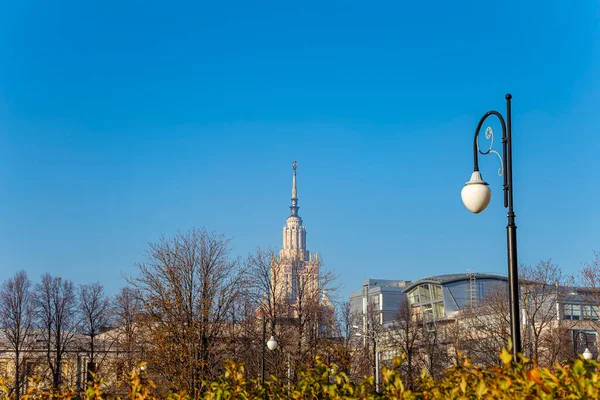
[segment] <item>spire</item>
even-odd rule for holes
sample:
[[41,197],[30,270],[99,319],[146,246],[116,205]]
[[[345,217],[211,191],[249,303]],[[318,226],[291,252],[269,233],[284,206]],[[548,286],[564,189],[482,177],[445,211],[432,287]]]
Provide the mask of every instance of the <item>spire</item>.
[[295,159],[292,165],[293,170],[292,189],[292,196],[291,203],[292,205],[290,207],[292,216],[297,216],[298,214],[297,213],[299,208],[297,205],[298,201],[297,196],[296,175],[297,161],[296,163]]

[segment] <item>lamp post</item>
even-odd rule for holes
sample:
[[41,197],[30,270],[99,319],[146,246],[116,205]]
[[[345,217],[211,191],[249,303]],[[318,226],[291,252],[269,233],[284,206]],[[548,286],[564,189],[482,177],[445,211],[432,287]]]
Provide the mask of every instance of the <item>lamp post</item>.
[[[430,332],[429,337],[428,346],[429,344],[429,355],[428,353],[429,361],[429,372],[432,377],[434,376],[433,370],[434,368],[434,353],[437,346],[437,331],[432,331],[434,332]],[[433,340],[430,339],[433,337]]]
[[[263,318],[262,344],[262,349],[261,372],[261,383],[264,384],[265,380],[265,347],[268,347],[269,351],[273,351],[278,347],[278,343],[273,334],[274,332],[275,318]],[[271,327],[272,334],[269,340],[266,342],[266,327],[268,321],[272,321],[272,329]]]
[[[478,153],[485,155],[492,153],[500,157],[501,165],[498,175],[504,175],[504,207],[508,209],[507,242],[509,294],[511,331],[513,346],[513,358],[517,362],[517,354],[521,353],[520,319],[519,312],[519,289],[518,276],[517,245],[515,215],[513,208],[512,156],[511,123],[511,94],[505,95],[507,108],[506,115],[506,122],[501,114],[497,111],[489,111],[480,119],[475,132],[473,147],[474,159],[474,170],[469,181],[462,190],[461,195],[464,205],[472,212],[477,214],[484,210],[491,200],[491,191],[479,172],[478,159]],[[502,158],[497,151],[493,150],[493,130],[488,126],[485,131],[486,138],[491,140],[490,148],[482,152],[478,145],[479,132],[486,119],[493,115],[499,119],[502,129]]]
[[[379,393],[379,357],[378,340],[375,334],[371,335],[364,334],[359,332],[356,332],[355,336],[368,338],[373,340],[374,346],[374,350],[375,366],[374,370],[375,386],[376,392]],[[358,328],[358,326],[353,326],[354,328]]]
[[578,353],[578,339],[580,335],[583,335],[585,339],[585,349],[583,353],[582,353],[584,360],[588,360],[592,359],[593,355],[590,351],[588,347],[588,338],[586,333],[582,331],[577,331],[574,335],[573,345],[574,347],[574,353],[576,357]]

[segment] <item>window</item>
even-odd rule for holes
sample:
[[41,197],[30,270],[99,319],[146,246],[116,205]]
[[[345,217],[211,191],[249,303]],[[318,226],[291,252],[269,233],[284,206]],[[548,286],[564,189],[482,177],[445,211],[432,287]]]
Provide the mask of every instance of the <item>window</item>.
[[433,296],[435,300],[442,299],[443,297],[442,286],[440,285],[434,285],[433,288],[434,292],[434,296]]
[[423,306],[423,317],[425,321],[433,319],[434,314],[433,313],[433,308],[432,304],[427,304]]
[[421,302],[419,300],[418,288],[416,288],[411,291],[408,294],[409,303],[412,305],[413,304]]
[[444,304],[443,302],[438,302],[434,303],[434,314],[436,319],[444,318],[445,315]]
[[590,320],[591,318],[591,306],[589,305],[584,305],[580,308],[582,308],[582,319],[585,320]]
[[563,319],[568,320],[579,320],[581,315],[581,309],[579,304],[564,304],[563,307]]
[[430,289],[429,291],[429,286],[428,284],[424,284],[420,286],[419,290],[421,301],[422,302],[427,302],[431,300]]
[[579,320],[581,315],[581,309],[579,305],[575,304],[573,304],[572,307],[572,319],[577,320]]
[[372,295],[370,301],[372,305],[373,303],[373,309],[378,311],[381,310],[380,305],[379,296],[378,294],[376,295]]
[[591,306],[591,319],[595,321],[598,321],[600,313],[600,307],[596,306]]

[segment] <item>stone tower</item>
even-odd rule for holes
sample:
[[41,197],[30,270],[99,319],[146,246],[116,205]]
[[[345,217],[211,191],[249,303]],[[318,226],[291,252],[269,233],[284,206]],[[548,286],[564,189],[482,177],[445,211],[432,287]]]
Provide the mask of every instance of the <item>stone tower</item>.
[[297,181],[296,171],[298,162],[294,161],[292,165],[293,172],[292,179],[292,194],[290,210],[290,214],[283,229],[283,244],[278,259],[273,261],[271,269],[271,277],[278,301],[284,300],[289,306],[293,307],[300,296],[304,301],[318,298],[319,292],[319,259],[318,254],[311,254],[306,248],[306,229],[301,218],[298,214]]
[[311,328],[316,335],[324,337],[332,337],[334,322],[334,309],[328,297],[320,275],[320,262],[318,254],[311,254],[306,248],[306,229],[303,224],[302,218],[298,215],[297,178],[296,174],[297,164],[295,160],[292,165],[293,172],[292,179],[292,194],[290,212],[283,230],[283,244],[278,259],[274,257],[271,263],[271,286],[273,290],[275,307],[291,318],[301,318],[310,320]]

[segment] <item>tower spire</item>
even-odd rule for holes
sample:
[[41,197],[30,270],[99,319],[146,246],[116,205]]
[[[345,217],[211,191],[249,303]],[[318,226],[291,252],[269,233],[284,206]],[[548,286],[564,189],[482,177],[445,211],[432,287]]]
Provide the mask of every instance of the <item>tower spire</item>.
[[292,166],[293,170],[292,189],[292,194],[291,203],[292,205],[290,207],[292,216],[297,216],[298,211],[299,207],[297,205],[298,201],[297,196],[296,174],[297,163],[294,159]]

